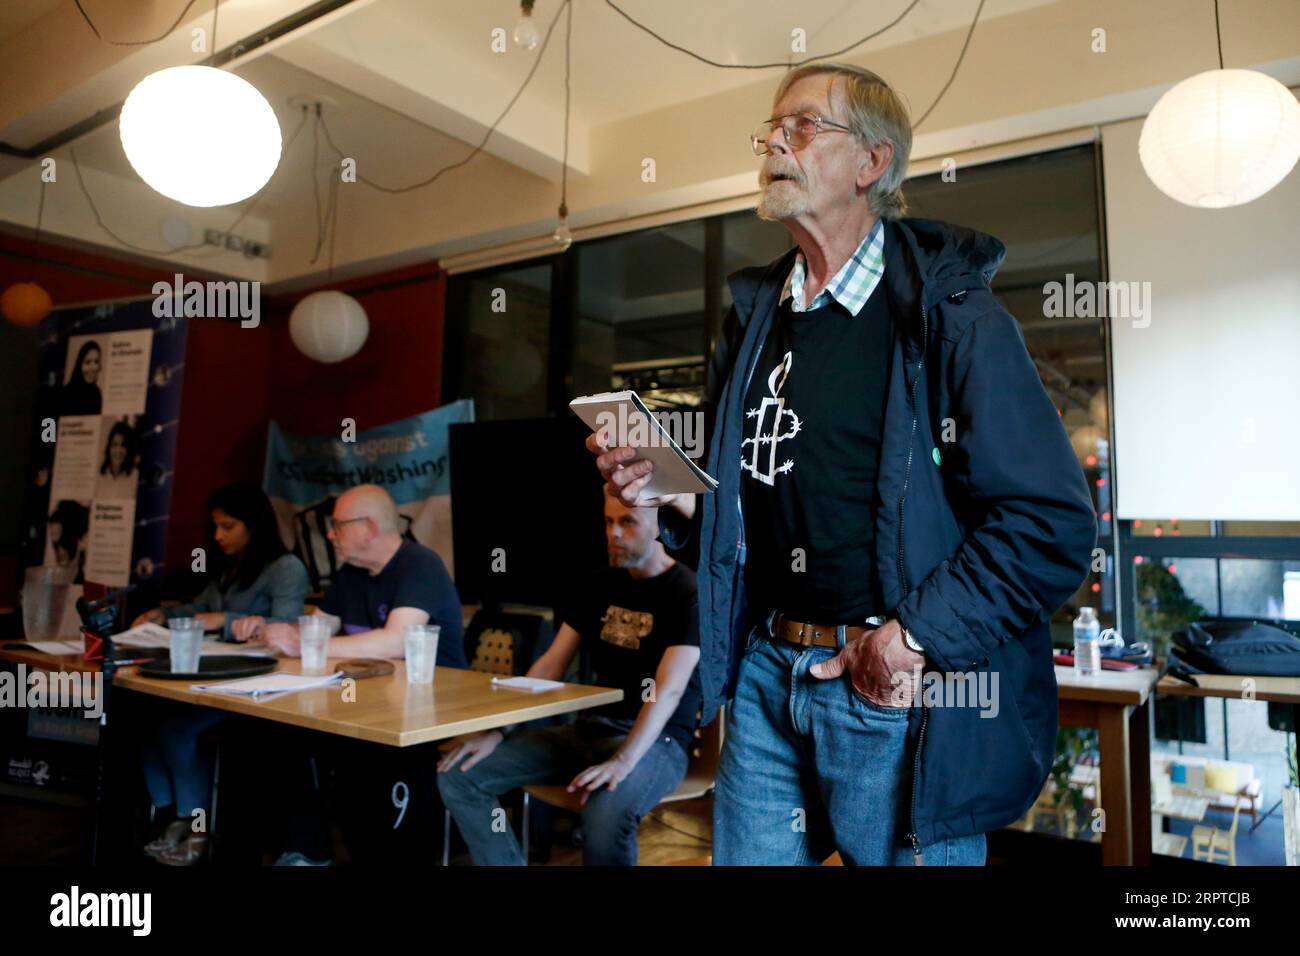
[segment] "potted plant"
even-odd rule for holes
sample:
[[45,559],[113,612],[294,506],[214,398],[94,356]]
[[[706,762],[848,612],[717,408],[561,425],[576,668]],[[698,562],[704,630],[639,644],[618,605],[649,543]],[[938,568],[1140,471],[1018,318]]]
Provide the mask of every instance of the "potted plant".
[[1205,609],[1186,594],[1176,576],[1158,562],[1145,561],[1136,566],[1135,583],[1138,633],[1137,640],[1149,642],[1156,658],[1168,658],[1171,635],[1193,621],[1201,620]]
[[1049,776],[1054,786],[1054,803],[1059,819],[1064,821],[1063,835],[1073,838],[1076,834],[1078,815],[1083,812],[1085,805],[1082,788],[1072,784],[1070,779],[1072,771],[1095,746],[1096,731],[1090,728],[1058,726],[1055,757]]

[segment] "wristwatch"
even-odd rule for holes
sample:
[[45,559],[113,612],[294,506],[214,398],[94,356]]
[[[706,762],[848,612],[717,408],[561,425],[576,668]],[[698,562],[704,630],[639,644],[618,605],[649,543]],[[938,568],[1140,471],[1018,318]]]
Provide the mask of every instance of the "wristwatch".
[[902,628],[905,644],[912,650],[918,653],[925,654],[925,648],[916,641],[909,630],[904,625]]

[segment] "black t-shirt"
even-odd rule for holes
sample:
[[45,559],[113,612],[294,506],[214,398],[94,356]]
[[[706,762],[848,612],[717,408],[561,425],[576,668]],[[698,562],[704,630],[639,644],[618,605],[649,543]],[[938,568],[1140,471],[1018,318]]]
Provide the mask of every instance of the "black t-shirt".
[[746,393],[741,479],[746,539],[746,588],[755,612],[778,608],[794,619],[824,624],[854,623],[883,612],[874,565],[874,507],[893,330],[884,282],[880,281],[856,317],[836,300],[807,312],[794,312],[789,298],[781,304]]
[[384,627],[391,608],[408,607],[427,611],[430,623],[440,626],[436,664],[445,667],[467,668],[464,647],[462,610],[457,590],[439,556],[432,550],[411,540],[403,540],[398,550],[378,574],[372,575],[364,569],[351,565],[344,565],[333,580],[320,605],[322,610],[341,619],[343,623],[342,634],[353,634]]
[[[698,605],[695,573],[678,561],[666,571],[652,578],[635,578],[622,568],[609,568],[599,573],[575,595],[567,608],[562,609],[558,618],[578,632],[590,657],[596,684],[623,689],[623,701],[587,712],[626,723],[629,729],[647,698],[650,685],[644,682],[654,678],[665,650],[672,645],[699,646]],[[663,732],[688,748],[697,723],[701,694],[697,667],[680,701]]]

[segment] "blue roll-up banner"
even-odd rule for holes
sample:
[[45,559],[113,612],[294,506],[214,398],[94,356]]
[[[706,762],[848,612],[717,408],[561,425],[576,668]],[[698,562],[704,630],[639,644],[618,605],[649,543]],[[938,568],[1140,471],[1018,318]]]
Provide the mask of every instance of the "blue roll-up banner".
[[263,486],[275,508],[285,542],[301,552],[310,546],[321,569],[327,566],[315,516],[329,509],[327,502],[355,485],[375,484],[390,492],[416,540],[436,551],[453,574],[448,425],[474,421],[473,400],[461,400],[431,411],[365,430],[324,435],[301,435],[288,432],[274,422],[270,424]]

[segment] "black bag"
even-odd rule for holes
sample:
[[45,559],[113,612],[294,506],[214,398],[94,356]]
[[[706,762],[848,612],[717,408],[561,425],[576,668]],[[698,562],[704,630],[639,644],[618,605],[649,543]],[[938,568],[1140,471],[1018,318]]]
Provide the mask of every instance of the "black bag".
[[1172,635],[1175,655],[1193,671],[1219,674],[1300,677],[1300,637],[1277,626],[1255,620],[1207,619],[1187,625]]

